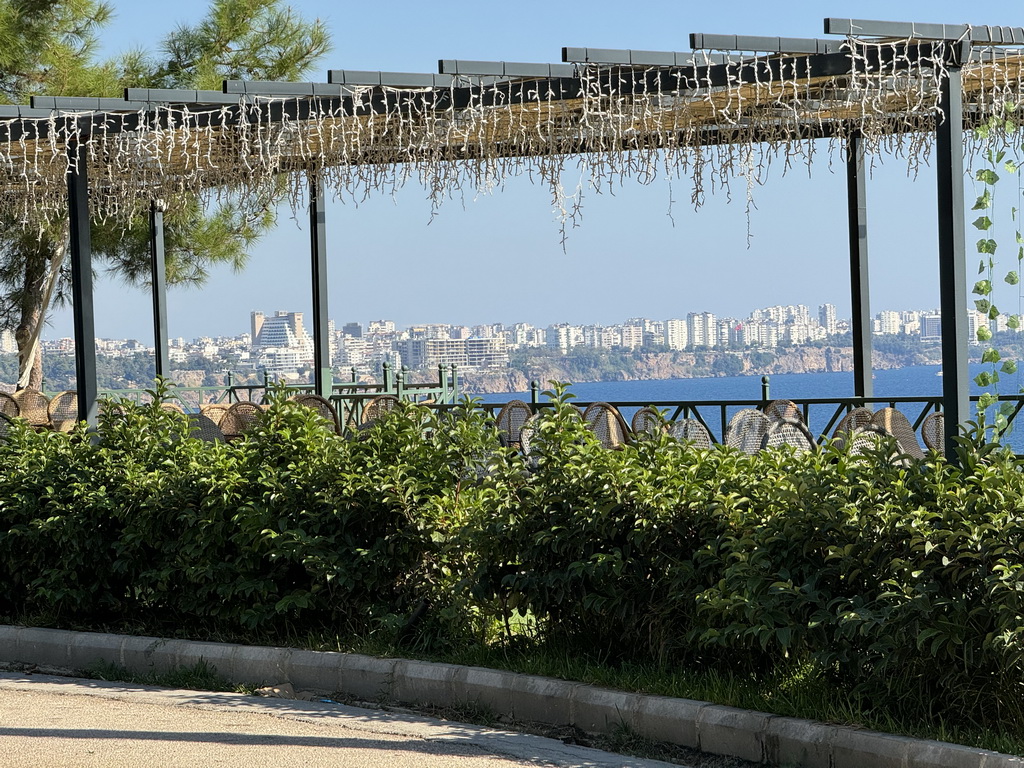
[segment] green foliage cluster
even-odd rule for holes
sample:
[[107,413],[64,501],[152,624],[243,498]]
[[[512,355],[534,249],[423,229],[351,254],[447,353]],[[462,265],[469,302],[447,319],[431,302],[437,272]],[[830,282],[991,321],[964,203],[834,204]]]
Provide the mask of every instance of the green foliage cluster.
[[890,444],[863,456],[833,444],[811,454],[775,449],[750,456],[722,448],[699,450],[658,434],[611,452],[602,448],[582,422],[565,388],[558,388],[539,422],[530,463],[501,445],[496,431],[470,401],[447,413],[407,405],[348,440],[329,433],[313,413],[278,396],[255,432],[232,444],[205,444],[190,438],[185,418],[154,405],[107,408],[97,441],[81,429],[66,435],[17,429],[0,448],[0,615],[81,626],[140,626],[169,633],[258,632],[265,637],[329,631],[432,652],[457,651],[494,643],[550,644],[614,664],[698,665],[754,675],[787,667],[893,714],[998,727],[1021,722],[1024,707],[1024,473],[1017,458],[1000,446],[961,442],[958,468],[936,456],[893,464]]

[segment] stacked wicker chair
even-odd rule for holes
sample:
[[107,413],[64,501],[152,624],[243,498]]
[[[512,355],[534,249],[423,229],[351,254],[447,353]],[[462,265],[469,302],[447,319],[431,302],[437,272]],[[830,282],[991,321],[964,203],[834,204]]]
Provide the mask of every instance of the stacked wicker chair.
[[583,414],[583,420],[587,426],[605,448],[614,449],[621,449],[628,441],[628,428],[623,418],[615,407],[603,402],[596,402],[587,407]]
[[654,435],[665,428],[665,424],[663,419],[657,410],[648,406],[639,409],[634,415],[631,421],[631,430],[634,435]]
[[814,439],[802,419],[792,418],[781,418],[771,422],[770,426],[763,439],[762,449],[779,447],[785,445],[791,446],[798,452],[804,452],[813,450],[817,447]]
[[19,416],[19,409],[18,404],[14,397],[8,393],[0,392],[0,414],[13,418]]
[[495,424],[499,432],[503,444],[522,452],[521,433],[524,426],[533,414],[532,410],[529,405],[522,401],[514,399],[505,404],[500,410],[495,419]]
[[918,441],[913,427],[904,414],[895,408],[889,407],[876,412],[872,419],[872,425],[895,437],[899,447],[900,452],[909,456],[914,459],[924,458],[924,453]]
[[921,434],[926,447],[937,452],[942,455],[945,455],[944,413],[940,412],[933,412],[926,417],[921,426]]
[[37,390],[28,388],[17,391],[13,396],[18,406],[20,417],[24,419],[35,429],[48,429],[50,424],[48,412],[49,400],[45,395]]
[[697,418],[686,418],[669,424],[668,433],[678,441],[690,443],[694,448],[705,449],[711,449],[713,441],[708,430]]
[[49,424],[54,431],[63,432],[69,432],[77,422],[79,417],[77,392],[68,390],[59,393],[50,400],[47,410]]
[[211,403],[201,406],[200,410],[200,414],[204,416],[214,424],[219,426],[230,407],[229,405],[221,403]]
[[851,410],[840,420],[833,433],[833,440],[838,447],[842,448],[846,441],[870,425],[875,412],[865,407],[859,407]]
[[799,407],[791,400],[780,399],[770,402],[765,408],[765,414],[771,422],[790,422],[797,421],[804,422],[803,415]]
[[252,402],[243,401],[232,404],[224,415],[219,426],[226,440],[230,441],[240,438],[261,420],[265,412],[262,407]]
[[735,414],[730,421],[726,433],[725,444],[748,454],[754,454],[761,448],[771,423],[767,416],[759,410],[753,409],[742,409]]
[[335,434],[339,433],[340,429],[337,413],[334,407],[330,401],[323,397],[312,393],[303,393],[293,396],[291,399],[301,406],[309,408],[315,411]]
[[364,429],[379,419],[385,414],[398,408],[400,402],[397,396],[389,394],[381,394],[372,398],[364,405],[361,416],[360,429]]

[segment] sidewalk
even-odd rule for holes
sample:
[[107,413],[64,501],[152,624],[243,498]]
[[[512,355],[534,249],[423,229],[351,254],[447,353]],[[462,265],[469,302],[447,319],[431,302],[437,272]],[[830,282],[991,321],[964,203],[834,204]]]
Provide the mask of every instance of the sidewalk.
[[242,694],[169,690],[83,679],[0,672],[0,764],[31,768],[82,766],[131,768],[233,766],[274,766],[278,768],[307,768],[313,766],[343,766],[347,768],[499,768],[555,766],[597,768],[671,768],[667,763],[629,758],[529,735],[332,704],[276,699],[262,699]]

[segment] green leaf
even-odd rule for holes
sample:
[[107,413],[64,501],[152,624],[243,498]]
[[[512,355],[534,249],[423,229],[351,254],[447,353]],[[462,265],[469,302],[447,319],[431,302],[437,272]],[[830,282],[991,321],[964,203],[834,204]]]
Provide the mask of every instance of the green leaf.
[[[974,383],[981,387],[989,387],[992,383],[992,373],[987,371],[983,371],[974,376]],[[979,402],[979,408],[982,407],[980,400]]]
[[1020,327],[1020,320],[1018,315],[1010,315],[1007,320],[1007,327],[1012,330],[1018,330]]
[[977,250],[979,253],[992,254],[996,254],[997,245],[996,241],[991,239],[982,239],[977,242]]
[[988,327],[984,326],[978,326],[976,334],[978,341],[984,342],[988,341],[992,338],[992,334]]
[[[991,393],[984,393],[979,397],[978,404],[979,411],[983,411],[998,402],[998,396]],[[975,383],[983,387],[991,385],[994,380],[992,376],[988,374],[984,374],[985,379],[985,383],[982,383],[978,380],[983,378],[983,374],[979,374],[975,379]]]
[[994,348],[990,347],[983,352],[981,363],[998,363],[1001,359],[1001,354]]
[[989,189],[985,189],[983,194],[978,197],[977,198],[972,210],[983,210],[992,207],[993,201],[993,197]]
[[1013,160],[1009,160],[1004,164],[1004,168],[1007,172],[1012,174],[1017,172],[1019,166]]
[[987,216],[981,216],[972,223],[974,227],[980,230],[987,230],[991,228],[993,224],[992,220]]
[[1015,285],[1019,284],[1020,280],[1019,273],[1016,271],[1009,271],[1003,280],[1010,285]]
[[1001,371],[1008,374],[1012,374],[1016,373],[1017,369],[1017,363],[1012,360],[1007,360],[1002,363]]
[[977,311],[983,313],[987,314],[991,306],[991,302],[986,299],[979,299],[974,302]]
[[993,292],[992,284],[990,280],[985,279],[977,281],[973,288],[973,293],[977,295],[987,295]]
[[979,263],[978,274],[982,274],[986,271],[986,266],[984,260],[980,260]]
[[999,177],[993,169],[987,168],[978,171],[976,175],[977,180],[989,185],[992,185],[998,182]]
[[988,311],[988,316],[990,320],[994,320],[998,318],[1001,314],[998,309],[996,305],[993,304]]

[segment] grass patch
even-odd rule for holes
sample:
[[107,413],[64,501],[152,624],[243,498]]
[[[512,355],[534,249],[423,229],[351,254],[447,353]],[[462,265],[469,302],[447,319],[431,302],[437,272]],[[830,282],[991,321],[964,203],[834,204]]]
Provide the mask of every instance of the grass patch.
[[177,666],[163,672],[138,673],[118,664],[102,661],[94,663],[82,671],[83,676],[92,679],[121,682],[159,687],[218,692],[254,693],[251,687],[234,685],[218,674],[215,666],[200,658],[193,666]]

